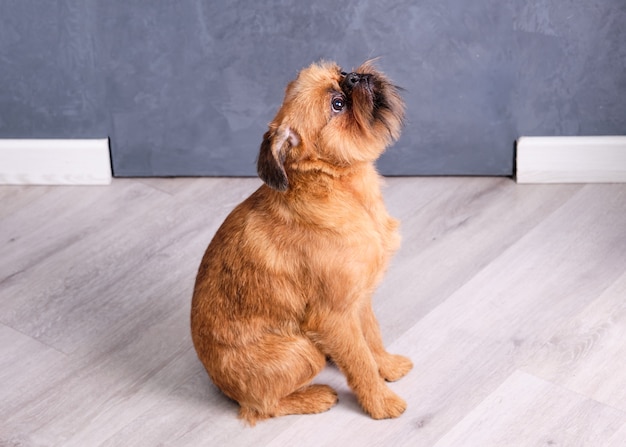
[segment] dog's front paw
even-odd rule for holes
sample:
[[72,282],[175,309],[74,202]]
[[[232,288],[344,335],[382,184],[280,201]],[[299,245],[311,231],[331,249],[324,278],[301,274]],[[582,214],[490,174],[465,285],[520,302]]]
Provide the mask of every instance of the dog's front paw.
[[379,372],[382,378],[391,382],[398,380],[404,376],[412,369],[413,365],[412,361],[408,358],[404,356],[391,354],[387,354],[385,357],[378,359]]
[[392,391],[385,387],[384,392],[371,396],[367,399],[364,399],[361,403],[365,411],[374,419],[385,419],[398,417],[405,411],[407,406],[406,402]]

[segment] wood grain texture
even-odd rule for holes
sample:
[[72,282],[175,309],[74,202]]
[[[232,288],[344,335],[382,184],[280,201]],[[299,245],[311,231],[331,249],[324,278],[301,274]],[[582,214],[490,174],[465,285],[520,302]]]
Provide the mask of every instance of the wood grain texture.
[[570,447],[581,446],[599,446],[623,425],[623,413],[611,407],[606,406],[561,387],[521,372],[515,372],[499,387],[482,402],[451,431],[436,444],[437,447],[452,446],[470,446],[493,447],[518,445],[539,446],[561,445]]
[[375,307],[389,351],[410,355],[416,366],[413,372],[390,387],[408,401],[407,413],[395,420],[373,421],[363,413],[338,370],[329,365],[315,381],[332,385],[339,392],[339,404],[327,413],[311,416],[290,416],[267,421],[250,430],[236,418],[237,407],[212,385],[192,349],[189,333],[189,307],[196,268],[207,244],[227,213],[260,184],[257,179],[172,179],[114,180],[109,187],[0,187],[0,445],[29,446],[366,445],[541,445],[622,446],[626,440],[626,209],[626,185],[517,185],[512,180],[493,178],[389,178],[384,194],[391,214],[402,220],[403,244],[375,298]]
[[523,369],[538,376],[560,384],[576,392],[617,408],[623,408],[626,400],[626,344],[623,340],[626,326],[626,273],[573,318],[563,322],[550,338],[534,355]]

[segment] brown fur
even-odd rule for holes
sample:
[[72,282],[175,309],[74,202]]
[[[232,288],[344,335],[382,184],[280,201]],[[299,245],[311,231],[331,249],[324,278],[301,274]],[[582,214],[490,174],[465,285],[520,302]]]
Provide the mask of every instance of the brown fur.
[[398,417],[407,406],[384,382],[398,380],[413,367],[409,358],[386,353],[370,299],[386,268],[392,253],[399,247],[398,222],[388,215],[380,192],[380,178],[372,164],[390,143],[398,138],[405,108],[396,88],[368,61],[354,72],[363,75],[356,84],[354,74],[344,74],[336,64],[323,62],[306,68],[287,87],[284,102],[265,134],[258,160],[258,172],[265,184],[232,211],[215,235],[207,249],[199,269],[192,303],[191,324],[193,341],[199,357],[216,386],[241,405],[240,416],[252,424],[261,419],[288,414],[315,413],[327,410],[337,402],[335,390],[325,385],[309,385],[313,378],[323,369],[329,356],[346,376],[363,409],[375,419]]

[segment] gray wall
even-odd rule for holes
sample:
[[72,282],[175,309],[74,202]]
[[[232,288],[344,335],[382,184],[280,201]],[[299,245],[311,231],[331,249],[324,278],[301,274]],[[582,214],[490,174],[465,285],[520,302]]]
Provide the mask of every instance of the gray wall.
[[449,0],[397,1],[361,0],[298,2],[267,0],[144,0],[0,0],[0,138],[70,138],[111,137],[114,173],[119,176],[172,175],[254,175],[256,154],[264,131],[282,99],[285,84],[302,67],[321,58],[333,59],[350,69],[369,57],[380,56],[379,66],[404,88],[409,117],[402,139],[379,161],[380,170],[386,174],[512,174],[514,140],[521,135],[590,135],[626,133],[626,2],[622,0]]

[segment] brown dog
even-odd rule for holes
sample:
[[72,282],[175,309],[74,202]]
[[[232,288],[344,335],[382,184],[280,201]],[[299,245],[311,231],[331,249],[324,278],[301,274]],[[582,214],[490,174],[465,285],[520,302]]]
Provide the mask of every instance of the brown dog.
[[191,326],[194,346],[211,379],[226,395],[240,403],[240,416],[252,424],[265,418],[289,414],[317,413],[330,409],[337,401],[335,390],[325,385],[310,385],[311,380],[325,367],[327,356],[341,369],[364,410],[376,419],[398,417],[407,406],[384,382],[402,378],[413,366],[407,357],[386,353],[370,300],[393,252],[399,247],[398,224],[386,211],[380,189],[380,179],[373,164],[386,147],[398,138],[405,108],[396,87],[368,61],[351,74],[344,73],[333,63],[314,64],[300,72],[296,80],[288,85],[283,104],[265,134],[258,160],[258,173],[265,184],[231,212],[214,237],[200,265],[192,303]]

